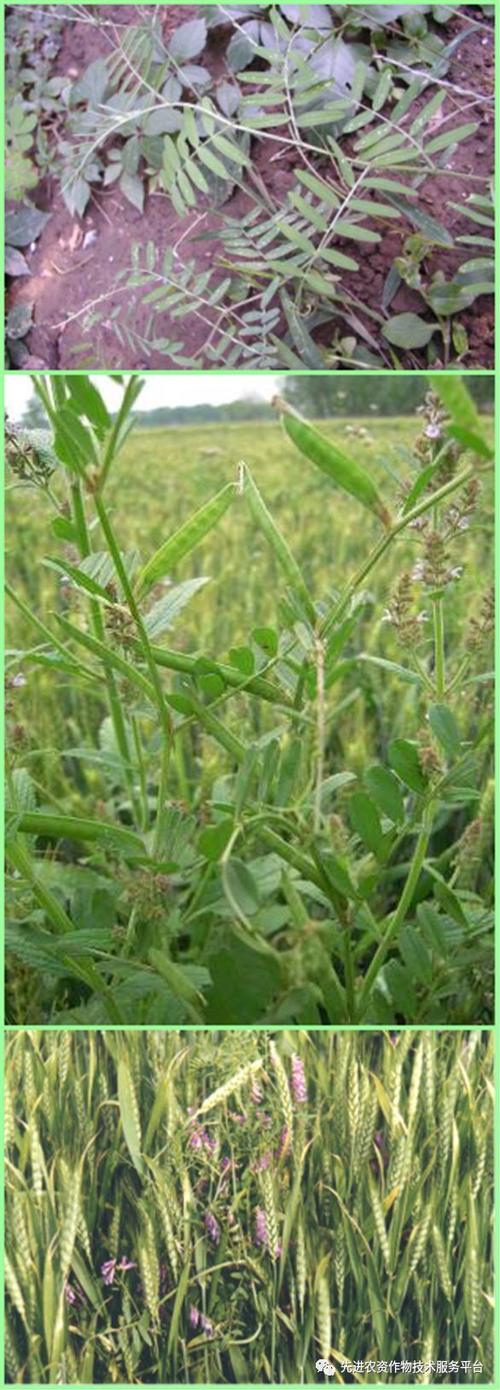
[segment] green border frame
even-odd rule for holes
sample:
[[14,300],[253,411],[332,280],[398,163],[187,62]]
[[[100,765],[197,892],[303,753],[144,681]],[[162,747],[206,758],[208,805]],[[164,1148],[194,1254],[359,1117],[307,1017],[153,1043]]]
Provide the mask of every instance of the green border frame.
[[[496,1182],[494,1206],[494,1257],[496,1304],[494,1342],[495,1379],[486,1386],[486,1390],[500,1390],[500,1068],[499,1006],[498,999],[500,988],[500,954],[497,947],[495,978],[496,982],[495,1021],[491,1029],[495,1035],[495,1152]],[[500,406],[497,383],[500,360],[499,320],[500,258],[497,252],[495,278],[497,308],[495,315],[495,370],[474,370],[474,375],[486,375],[495,377],[495,438],[500,452]],[[497,476],[495,492],[495,587],[497,591],[500,572],[500,481]],[[20,1028],[5,1027],[4,996],[2,987],[0,1007],[0,1073],[3,1077],[5,1038]],[[500,91],[500,21],[495,22],[495,92]],[[4,112],[4,35],[3,24],[0,39],[0,122]],[[0,1182],[0,1276],[3,1284],[4,1184]],[[173,371],[145,373],[174,380],[178,376],[212,377],[212,372],[200,371]],[[495,777],[497,796],[500,788],[500,740],[496,739]],[[245,378],[257,372],[219,370],[217,376]],[[4,900],[1,896],[0,959],[3,967],[4,957],[3,912]],[[3,1141],[3,1086],[0,1086],[0,1120],[2,1127],[2,1180],[5,1160]],[[4,616],[2,603],[0,610],[0,651],[2,663],[4,651]],[[375,377],[414,375],[406,372],[379,370],[369,373]],[[500,148],[500,108],[495,113],[495,148]],[[500,648],[500,613],[496,621],[495,660],[497,665]],[[362,1025],[353,1029],[344,1024],[335,1031],[378,1031],[371,1025]],[[0,375],[0,400],[2,411],[4,406],[4,383],[11,373],[2,371]],[[45,0],[14,0],[15,7],[42,5]],[[500,876],[500,837],[496,836],[495,873]],[[0,1317],[0,1364],[3,1368],[4,1322]],[[496,202],[500,206],[500,178],[497,166],[495,172]],[[0,484],[0,514],[4,528],[4,487]],[[421,1031],[463,1031],[458,1024],[446,1029],[438,1026]],[[496,725],[498,730],[500,708],[500,696],[497,689],[495,705]],[[3,162],[0,172],[0,198],[3,205],[4,175]],[[472,1390],[479,1382],[459,1382],[463,1390]],[[370,1382],[381,1390],[388,1384],[403,1384],[395,1380],[391,1382]],[[428,1390],[442,1390],[443,1381],[428,1384]],[[258,1025],[259,1031],[280,1031],[285,1025],[274,1028]],[[4,550],[2,546],[0,557],[0,578],[4,573]],[[333,375],[333,373],[313,373],[304,370],[293,375]],[[0,784],[0,812],[3,816],[3,778]],[[308,1031],[333,1031],[320,1025],[312,1025]],[[0,721],[0,746],[3,752],[4,724]],[[127,1031],[146,1031],[145,1026],[131,1025]],[[103,8],[113,4],[113,0],[97,0]],[[147,4],[151,7],[152,0],[136,0],[137,7]],[[192,1025],[188,1031],[206,1031],[202,1025]],[[463,0],[456,0],[451,9],[462,9]],[[83,1025],[76,1025],[71,1031],[91,1031]],[[349,0],[352,6],[363,5],[366,0]],[[227,1025],[228,1031],[242,1031],[238,1025]],[[183,1385],[176,1386],[169,1382],[169,1390],[183,1390]],[[130,4],[132,0],[115,0],[117,5]],[[179,7],[189,4],[189,0],[176,0]],[[90,373],[95,376],[108,375],[105,370]],[[239,1390],[253,1390],[249,1384],[239,1386]],[[203,0],[206,5],[216,4],[219,0]],[[289,1386],[289,1390],[308,1390],[298,1386]],[[205,1385],[205,1390],[219,1390],[216,1386]],[[481,0],[470,0],[470,6],[478,5]],[[387,0],[372,0],[376,4],[385,4]],[[119,1382],[127,1390],[133,1390],[132,1386]],[[275,371],[258,375],[275,376]],[[30,1390],[44,1390],[33,1384]],[[368,374],[349,372],[350,376]],[[307,4],[309,0],[297,0],[301,4]],[[341,377],[343,372],[335,372],[335,377]],[[83,1385],[80,1390],[94,1390]],[[264,7],[268,0],[259,0]],[[131,372],[127,375],[145,375]],[[57,4],[64,0],[52,0]],[[332,1386],[338,1383],[332,1378]]]

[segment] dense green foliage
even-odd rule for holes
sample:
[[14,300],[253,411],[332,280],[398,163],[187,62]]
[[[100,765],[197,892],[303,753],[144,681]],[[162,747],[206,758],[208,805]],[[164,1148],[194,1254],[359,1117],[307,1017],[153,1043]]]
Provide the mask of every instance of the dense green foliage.
[[[8,659],[8,1017],[13,1021],[182,1023],[487,1021],[492,1011],[492,873],[491,546],[493,518],[489,420],[479,418],[458,377],[441,382],[449,414],[431,394],[419,418],[325,426],[322,453],[325,477],[276,424],[143,433],[125,440],[138,379],[124,386],[124,405],[112,426],[98,392],[82,376],[37,383],[53,425],[54,436],[10,433],[8,455],[15,475],[8,497],[9,654]],[[365,479],[376,484],[388,530],[363,502]],[[357,498],[337,485],[355,459]],[[311,432],[298,423],[294,437],[309,450]]]
[[492,1326],[493,1125],[492,1034],[429,1031],[392,1034],[281,1031],[275,1040],[264,1032],[59,1032],[20,1032],[8,1040],[6,1064],[7,1222],[6,1377],[17,1384],[322,1383],[321,1360],[333,1364],[338,1383],[352,1383],[351,1362],[362,1362],[361,1383],[429,1383],[440,1360],[439,1384],[493,1381]]

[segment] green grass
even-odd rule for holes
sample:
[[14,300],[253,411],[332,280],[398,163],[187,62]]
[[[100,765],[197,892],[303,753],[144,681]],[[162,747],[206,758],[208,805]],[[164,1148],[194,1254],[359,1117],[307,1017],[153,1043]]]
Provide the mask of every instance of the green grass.
[[[76,932],[102,923],[102,937],[87,938],[90,958],[101,947],[100,971],[111,984],[110,958],[122,957],[115,982],[120,1021],[337,1022],[360,1013],[370,1021],[473,1021],[491,1017],[491,847],[492,791],[490,692],[488,649],[472,654],[465,645],[492,573],[493,500],[490,473],[482,469],[482,491],[469,528],[450,544],[450,563],[464,567],[461,579],[447,583],[444,598],[445,697],[438,690],[432,592],[415,584],[413,615],[428,610],[421,647],[403,647],[387,615],[400,579],[421,557],[421,532],[404,528],[354,592],[340,621],[331,619],[342,593],[380,538],[380,523],[300,455],[277,423],[133,433],[112,467],[105,504],[122,552],[138,551],[143,565],[174,531],[247,464],[303,574],[318,625],[328,631],[325,703],[319,698],[316,642],[266,538],[256,526],[244,496],[236,496],[220,524],[169,574],[174,586],[199,576],[208,577],[157,645],[204,657],[195,678],[146,664],[132,613],[99,608],[116,627],[104,629],[106,650],[133,666],[134,685],[115,672],[119,701],[134,748],[127,782],[109,717],[106,656],[74,643],[79,630],[89,633],[89,597],[42,563],[44,555],[78,567],[78,550],[51,533],[55,507],[43,492],[17,486],[7,495],[7,577],[24,604],[66,646],[66,669],[24,612],[9,603],[7,639],[14,673],[22,664],[27,686],[9,691],[9,797],[17,811],[73,817],[58,834],[47,820],[37,839],[26,840],[38,886],[17,863],[10,879],[12,927],[8,1002],[11,1019],[73,1019],[103,1021],[108,1005],[68,976],[68,962],[48,962],[47,891],[56,897]],[[396,517],[419,463],[414,451],[420,420],[405,418],[361,423],[322,424],[322,433],[351,453],[374,478],[386,505]],[[367,824],[366,775],[373,766],[388,768],[395,739],[418,743],[427,759],[427,801],[402,777],[406,819],[398,829],[379,802],[376,828]],[[149,867],[102,845],[110,825],[135,828],[150,858],[154,823],[159,839]],[[411,930],[390,949],[383,976],[373,972],[373,954],[409,881],[413,890],[399,920]],[[154,673],[177,730],[162,790],[158,791],[165,740],[149,708]],[[274,703],[230,689],[206,662],[228,664],[243,685],[251,670],[267,669]],[[345,897],[345,870],[357,887],[348,909],[352,957],[346,961],[341,899]],[[93,549],[103,550],[103,538],[90,487],[83,490]],[[280,660],[263,653],[254,635],[264,627],[280,645]],[[97,823],[98,846],[78,842],[76,819]],[[424,946],[416,1000],[408,996],[417,952]],[[61,467],[50,482],[61,510],[65,485]],[[416,916],[420,902],[435,904],[437,923]],[[243,974],[249,984],[229,995],[225,980]],[[218,848],[201,837],[221,824]],[[428,841],[418,840],[423,815],[430,815]],[[245,825],[233,820],[235,795],[243,807]],[[446,778],[446,794],[430,795],[440,776]],[[321,844],[310,841],[313,818],[321,830]],[[436,523],[443,526],[452,498],[441,506]],[[330,884],[325,902],[325,863],[315,853],[326,854]],[[20,919],[36,934],[20,940]],[[48,971],[34,981],[34,959]],[[157,807],[166,790],[165,824]],[[370,990],[361,990],[371,961]]]
[[[493,1220],[492,1035],[478,1031],[381,1033],[284,1030],[274,1039],[265,1032],[59,1032],[20,1032],[8,1039],[6,1061],[7,1379],[17,1384],[186,1383],[317,1384],[327,1380],[315,1367],[319,1358],[334,1364],[338,1383],[352,1382],[346,1367],[354,1360],[366,1363],[355,1379],[365,1383],[408,1383],[432,1379],[427,1363],[445,1362],[440,1383],[470,1383],[471,1374],[461,1362],[477,1363],[473,1382],[492,1382],[492,1224]],[[393,1358],[401,1364],[395,1373],[384,1364]]]

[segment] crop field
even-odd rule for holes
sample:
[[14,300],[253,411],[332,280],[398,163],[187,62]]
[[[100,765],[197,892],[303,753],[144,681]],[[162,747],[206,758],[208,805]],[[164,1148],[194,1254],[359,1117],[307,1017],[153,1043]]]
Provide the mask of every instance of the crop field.
[[8,1039],[6,1057],[6,1341],[7,1379],[18,1384],[329,1383],[320,1363],[330,1363],[336,1383],[429,1383],[440,1360],[439,1383],[492,1382],[492,1219],[493,1215],[492,1033],[476,1031],[383,1033],[283,1030],[274,1038],[267,1032],[21,1031]]
[[126,433],[138,379],[123,383],[123,403],[113,423],[87,377],[59,377],[37,383],[52,424],[46,436],[8,426],[7,557],[7,1019],[12,1023],[149,1024],[488,1023],[493,1009],[492,906],[492,421],[476,411],[460,378],[438,378],[444,406],[431,389],[422,413],[412,417],[306,425],[281,403],[281,421]]
[[78,370],[248,369],[273,371],[444,367],[493,367],[494,211],[494,4],[407,4],[403,4],[89,5],[9,5],[6,16],[6,268],[8,276],[7,352],[12,368]]

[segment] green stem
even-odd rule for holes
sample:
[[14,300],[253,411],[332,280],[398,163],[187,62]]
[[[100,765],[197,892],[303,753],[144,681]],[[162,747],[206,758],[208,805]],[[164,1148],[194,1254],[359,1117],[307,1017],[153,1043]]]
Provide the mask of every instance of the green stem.
[[95,503],[100,522],[130,613],[134,620],[156,699],[163,738],[162,761],[154,841],[154,846],[158,848],[160,839],[163,808],[166,791],[169,758],[172,738],[172,732],[170,714],[164,698],[163,690],[157,666],[155,662],[146,628],[132,589],[108,512],[101,495],[96,494]]
[[397,936],[411,906],[420,875],[426,858],[435,812],[435,803],[431,801],[424,810],[421,829],[417,842],[406,882],[397,908],[378,947],[367,971],[359,1002],[359,1016],[363,1017],[363,1009],[367,1004],[372,986],[393,942]]
[[[116,741],[120,756],[125,780],[129,793],[136,825],[141,826],[141,809],[136,794],[131,763],[129,741],[115,676],[109,666],[105,666],[105,677],[111,718]],[[77,532],[77,541],[81,558],[89,557],[92,549],[87,524],[83,496],[80,481],[71,483],[71,494],[74,524]],[[98,601],[91,601],[91,620],[95,638],[104,643],[106,638],[105,628],[101,610]]]
[[444,628],[443,599],[440,597],[433,600],[434,651],[435,659],[435,692],[438,699],[444,698],[446,684],[445,669]]
[[347,917],[342,921],[342,936],[344,968],[346,999],[347,1011],[349,1020],[353,1023],[357,1023],[357,1014],[355,1000],[354,975],[354,969],[350,927],[350,923]]

